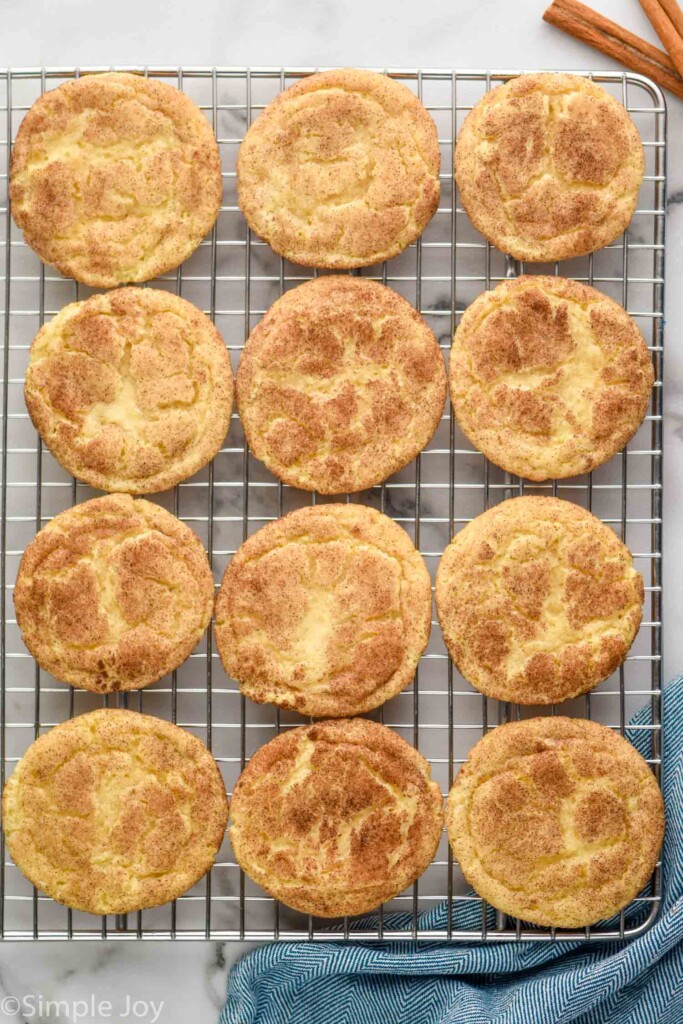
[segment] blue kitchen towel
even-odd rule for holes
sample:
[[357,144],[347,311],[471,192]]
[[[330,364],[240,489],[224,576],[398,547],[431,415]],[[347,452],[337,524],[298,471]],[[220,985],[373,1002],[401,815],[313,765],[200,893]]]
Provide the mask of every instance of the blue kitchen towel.
[[[221,1024],[433,1024],[683,1024],[683,675],[668,685],[665,692],[666,750],[662,780],[667,810],[667,828],[663,855],[664,897],[661,914],[652,928],[634,941],[593,944],[524,942],[483,944],[386,942],[381,944],[285,943],[266,945],[243,957],[230,973],[227,1002],[219,1019]],[[443,927],[447,916],[444,906],[423,914],[424,927]],[[628,737],[643,752],[647,744],[647,730],[633,730]],[[649,705],[635,716],[631,724],[644,725],[650,721]]]

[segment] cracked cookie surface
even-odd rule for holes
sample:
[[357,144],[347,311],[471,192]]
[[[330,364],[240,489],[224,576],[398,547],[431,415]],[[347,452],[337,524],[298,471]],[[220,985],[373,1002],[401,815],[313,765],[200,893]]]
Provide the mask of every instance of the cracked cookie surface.
[[430,765],[412,746],[385,726],[362,718],[322,722],[286,731],[258,750],[238,780],[232,797],[229,835],[237,861],[249,877],[274,897],[298,911],[328,917],[365,913],[400,893],[426,870],[436,851],[443,827],[442,797],[438,785],[430,779]]
[[523,496],[500,503],[467,524],[452,540],[440,561],[436,579],[436,605],[447,648],[458,670],[473,686],[490,697],[522,704],[551,704],[587,692],[612,673],[624,660],[640,626],[644,593],[642,576],[633,567],[631,554],[614,532],[588,511],[572,503],[551,497]]
[[158,289],[124,288],[68,305],[40,330],[31,347],[25,386],[26,403],[33,422],[56,459],[77,478],[102,490],[141,494],[167,490],[205,466],[218,452],[230,426],[234,387],[229,357],[225,344],[210,319],[188,301]]
[[628,225],[635,209],[645,166],[644,151],[637,128],[625,108],[602,87],[586,78],[564,74],[541,73],[520,76],[488,92],[467,116],[457,140],[455,152],[456,177],[464,208],[475,227],[501,251],[521,260],[541,262],[567,259],[595,251],[611,243]]
[[120,284],[145,281],[177,267],[195,250],[218,218],[222,193],[221,161],[216,140],[209,121],[189,98],[169,84],[133,74],[115,72],[82,76],[47,92],[34,103],[21,123],[13,149],[10,172],[10,195],[14,220],[40,258],[66,275],[93,287],[111,288]]
[[363,713],[377,707],[409,685],[429,637],[431,625],[431,584],[426,565],[403,528],[374,509],[352,504],[331,504],[300,509],[260,529],[239,548],[226,570],[216,602],[216,645],[227,673],[238,680],[242,693],[256,701],[274,703],[306,715],[337,717]]
[[344,269],[377,263],[395,256],[418,238],[438,207],[440,155],[436,125],[418,98],[403,84],[375,72],[348,68],[318,73],[302,79],[274,99],[250,126],[239,150],[237,166],[238,202],[251,228],[279,254],[294,262],[308,266]]
[[43,528],[25,550],[19,567],[14,594],[16,617],[25,644],[41,667],[66,683],[100,693],[143,688],[179,666],[199,643],[211,619],[214,596],[213,578],[205,550],[195,532],[156,504],[124,495],[112,495],[87,501],[58,515]]
[[611,917],[635,898],[651,876],[658,858],[664,834],[663,798],[651,769],[632,745],[611,729],[591,721],[556,716],[503,724],[487,734],[474,746],[458,774],[446,803],[446,824],[450,845],[469,884],[492,906],[522,920],[546,926],[577,928]]
[[355,492],[371,487],[409,463],[429,443],[441,419],[446,397],[446,372],[438,341],[418,312],[398,294],[376,282],[349,276],[325,276],[291,289],[275,302],[249,336],[238,367],[236,392],[240,416],[251,451],[279,478],[295,487],[327,494]]
[[596,289],[559,277],[538,275],[507,281],[478,297],[465,312],[456,331],[450,357],[450,395],[462,431],[494,464],[530,480],[568,477],[589,472],[625,446],[637,430],[647,411],[654,378],[651,358],[637,325],[619,304]]
[[162,904],[179,897],[210,869],[223,840],[228,814],[228,799],[216,762],[200,739],[166,721],[122,709],[100,709],[60,724],[36,740],[23,755],[6,784],[3,796],[3,830],[14,862],[34,886],[66,906],[92,914],[121,914]]

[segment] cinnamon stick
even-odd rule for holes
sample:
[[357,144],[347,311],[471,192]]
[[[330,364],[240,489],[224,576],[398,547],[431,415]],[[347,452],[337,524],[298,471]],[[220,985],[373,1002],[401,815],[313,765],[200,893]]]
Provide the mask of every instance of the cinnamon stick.
[[660,6],[664,9],[679,35],[683,38],[683,12],[676,0],[660,0]]
[[675,26],[658,0],[640,0],[640,4],[665,47],[678,73],[683,75],[683,39],[678,33]]
[[683,77],[679,75],[671,59],[666,53],[608,19],[577,0],[554,0],[543,15],[543,19],[635,71],[649,77],[663,87],[683,99]]

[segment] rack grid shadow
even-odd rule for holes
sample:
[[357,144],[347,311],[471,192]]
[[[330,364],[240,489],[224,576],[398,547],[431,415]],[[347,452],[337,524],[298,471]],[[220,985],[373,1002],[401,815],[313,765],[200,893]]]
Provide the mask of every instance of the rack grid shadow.
[[[520,71],[380,70],[405,83],[418,94],[437,123],[442,153],[441,206],[421,238],[390,263],[364,268],[361,274],[389,285],[416,306],[432,327],[447,358],[451,336],[465,307],[482,291],[519,272],[559,273],[594,285],[624,305],[640,327],[652,354],[657,379],[646,420],[626,449],[590,475],[533,486],[490,465],[465,439],[447,407],[435,436],[421,456],[382,485],[350,498],[381,509],[404,526],[422,553],[434,578],[439,558],[454,532],[495,502],[523,493],[555,494],[589,508],[624,539],[646,581],[643,622],[625,665],[590,694],[562,705],[560,713],[593,718],[623,732],[633,711],[648,700],[652,711],[648,758],[658,776],[661,762],[661,629],[662,367],[666,169],[666,108],[660,91],[646,79],[633,73],[606,72],[589,75],[625,104],[642,134],[647,170],[630,230],[604,250],[559,264],[523,266],[500,254],[475,231],[459,204],[452,176],[452,143],[469,109],[488,89]],[[96,494],[67,475],[40,443],[24,405],[23,384],[30,343],[41,324],[67,303],[92,293],[42,264],[11,221],[7,189],[11,145],[23,115],[42,91],[93,69],[55,68],[0,71],[0,318],[3,332],[2,487],[0,496],[1,762],[3,782],[31,741],[55,724],[104,704],[125,706],[171,720],[206,740],[219,763],[229,795],[249,755],[280,731],[303,722],[297,715],[246,701],[222,669],[210,635],[178,671],[145,690],[103,698],[63,685],[39,669],[24,647],[14,617],[12,590],[21,553],[42,525],[57,513]],[[434,862],[415,885],[379,910],[373,919],[326,922],[306,917],[276,903],[240,873],[226,837],[212,872],[175,903],[123,917],[98,918],[68,910],[34,890],[12,863],[3,845],[0,885],[0,932],[5,939],[346,939],[554,940],[571,937],[602,941],[641,935],[655,921],[663,889],[660,868],[627,916],[573,932],[532,927],[494,911],[470,891],[450,854],[444,833]],[[189,93],[214,125],[222,156],[224,197],[214,232],[177,271],[150,283],[193,301],[213,318],[230,351],[234,370],[247,334],[281,292],[314,275],[312,271],[287,262],[249,232],[237,205],[235,169],[237,149],[248,125],[269,100],[311,69],[161,68],[118,68],[161,78]],[[499,723],[557,709],[522,708],[485,698],[466,683],[449,659],[436,621],[413,684],[372,715],[421,749],[445,795],[474,741]],[[303,504],[325,500],[279,483],[248,451],[236,413],[227,440],[212,465],[172,491],[152,497],[197,530],[209,553],[217,583],[239,543],[263,524]],[[438,919],[429,914],[445,902],[447,911]]]

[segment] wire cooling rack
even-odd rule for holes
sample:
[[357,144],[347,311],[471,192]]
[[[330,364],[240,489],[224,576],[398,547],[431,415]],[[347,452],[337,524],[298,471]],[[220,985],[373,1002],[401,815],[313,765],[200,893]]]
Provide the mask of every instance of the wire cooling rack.
[[[647,584],[643,622],[625,665],[589,695],[561,705],[562,714],[591,717],[622,731],[634,709],[650,701],[649,760],[658,777],[661,760],[661,553],[662,369],[666,136],[666,108],[659,89],[639,74],[608,72],[590,75],[625,104],[641,132],[646,152],[646,173],[638,210],[627,233],[603,251],[558,265],[524,267],[505,258],[478,235],[459,206],[452,179],[452,143],[468,110],[488,89],[520,72],[379,70],[405,83],[420,96],[437,123],[442,151],[441,206],[419,241],[390,263],[361,271],[399,291],[423,313],[446,353],[462,310],[482,291],[519,272],[554,272],[593,284],[622,303],[639,324],[652,353],[657,378],[647,419],[626,450],[590,475],[533,487],[489,464],[461,434],[448,408],[432,442],[417,460],[382,485],[352,498],[383,510],[405,526],[433,573],[452,534],[491,504],[521,493],[553,493],[589,508],[626,541]],[[23,383],[30,343],[41,324],[68,302],[91,293],[41,264],[12,223],[6,189],[11,145],[23,115],[40,93],[93,68],[0,71],[0,294],[3,344],[0,563],[1,772],[3,781],[35,737],[74,714],[117,703],[174,721],[205,739],[219,763],[229,794],[250,755],[280,730],[301,723],[297,715],[246,701],[224,673],[208,633],[201,647],[171,676],[138,693],[102,698],[65,686],[40,670],[24,648],[14,617],[12,590],[21,553],[41,526],[57,513],[96,493],[69,477],[42,446],[24,408]],[[227,836],[211,874],[173,904],[124,917],[97,918],[65,909],[33,889],[1,848],[0,933],[7,939],[246,939],[441,938],[483,941],[628,938],[645,931],[656,919],[661,892],[660,870],[625,919],[571,933],[530,927],[492,910],[470,892],[451,857],[445,835],[432,865],[414,886],[381,909],[375,925],[313,920],[275,903],[239,872]],[[282,291],[311,276],[311,272],[286,262],[248,232],[236,202],[235,159],[245,128],[271,98],[310,69],[119,68],[161,78],[183,89],[199,104],[215,128],[222,155],[225,202],[213,233],[177,272],[153,282],[194,302],[213,317],[230,351],[235,369],[247,333]],[[413,684],[373,715],[421,749],[445,795],[474,741],[499,722],[556,710],[521,708],[484,698],[464,681],[450,663],[437,622]],[[208,548],[217,583],[239,543],[264,523],[317,498],[278,483],[249,453],[236,415],[224,446],[211,467],[156,499],[196,530]],[[447,926],[424,924],[419,915],[448,900]]]

